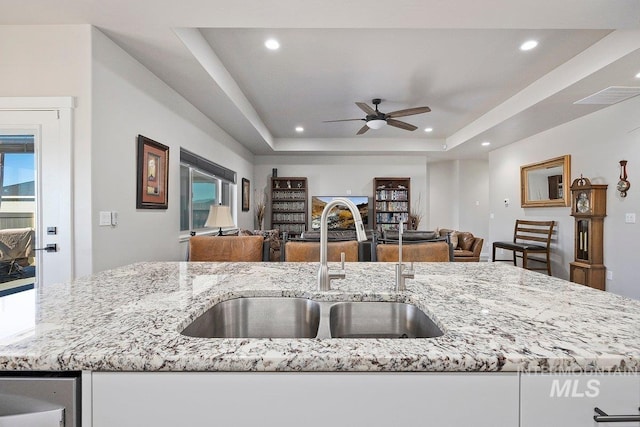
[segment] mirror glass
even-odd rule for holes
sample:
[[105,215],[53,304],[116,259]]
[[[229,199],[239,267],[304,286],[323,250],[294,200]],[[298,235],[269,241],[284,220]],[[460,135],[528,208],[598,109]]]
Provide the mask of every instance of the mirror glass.
[[567,155],[521,167],[521,207],[539,207],[570,206],[569,194],[570,164],[570,155]]

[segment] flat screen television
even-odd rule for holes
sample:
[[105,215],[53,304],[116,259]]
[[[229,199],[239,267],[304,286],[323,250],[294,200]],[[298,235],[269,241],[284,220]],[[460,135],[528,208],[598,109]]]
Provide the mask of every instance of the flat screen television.
[[[368,228],[369,197],[365,196],[312,196],[311,205],[311,229],[320,230],[320,221],[323,210],[327,203],[334,199],[339,197],[349,199],[357,206],[363,221],[364,229]],[[350,210],[346,207],[342,205],[337,205],[330,213],[328,219],[328,229],[355,229],[354,220]]]

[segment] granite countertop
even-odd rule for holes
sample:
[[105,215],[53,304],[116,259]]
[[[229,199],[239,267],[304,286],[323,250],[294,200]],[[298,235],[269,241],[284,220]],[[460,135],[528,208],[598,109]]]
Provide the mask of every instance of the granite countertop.
[[[18,335],[0,337],[0,370],[189,371],[518,371],[541,372],[640,370],[640,302],[500,263],[416,263],[414,280],[407,280],[407,290],[400,293],[393,292],[394,264],[374,263],[347,263],[347,279],[332,281],[333,290],[321,293],[316,290],[317,263],[139,263],[76,280],[73,284],[53,285],[37,293],[35,327]],[[321,301],[400,301],[414,304],[430,315],[445,332],[442,337],[426,339],[209,339],[186,337],[178,332],[191,321],[219,301],[242,296],[290,296],[311,298]]]

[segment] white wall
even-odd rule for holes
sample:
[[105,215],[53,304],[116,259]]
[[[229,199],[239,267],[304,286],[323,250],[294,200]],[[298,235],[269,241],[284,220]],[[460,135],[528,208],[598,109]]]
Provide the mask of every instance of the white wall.
[[[92,197],[91,221],[93,237],[93,272],[138,261],[152,260],[157,261],[185,259],[186,244],[179,244],[180,224],[179,151],[181,147],[237,172],[239,191],[242,176],[253,180],[253,155],[239,144],[174,91],[120,48],[96,28],[92,30],[92,101],[93,107],[91,163]],[[170,147],[169,198],[167,210],[136,210],[136,138],[139,133]],[[115,227],[98,227],[99,211],[118,211],[120,223]],[[235,204],[238,217],[237,225],[242,228],[251,228],[253,219],[252,212],[241,212],[240,197],[235,197]]]
[[[604,263],[609,271],[613,273],[613,280],[607,280],[606,289],[618,294],[640,299],[640,286],[637,279],[637,266],[640,259],[637,247],[640,240],[640,229],[638,224],[625,224],[625,213],[637,213],[640,209],[640,184],[638,171],[640,166],[640,97],[636,97],[489,153],[490,181],[490,208],[496,217],[490,223],[489,242],[512,239],[514,221],[519,218],[542,220],[555,220],[558,224],[558,240],[553,250],[552,275],[568,279],[569,262],[573,261],[574,220],[568,207],[550,208],[530,208],[524,209],[520,207],[520,166],[567,154],[572,156],[571,162],[572,180],[582,175],[590,179],[596,184],[608,184],[607,199],[607,217],[604,224]],[[631,188],[626,198],[621,198],[615,189],[619,176],[619,160],[628,159],[628,171]],[[504,207],[503,198],[511,198],[510,207]]]
[[[424,217],[418,228],[425,229],[428,220],[427,203],[429,199],[427,181],[427,156],[266,156],[256,156],[254,172],[255,188],[265,190],[269,194],[269,182],[272,172],[272,168],[278,168],[278,177],[289,176],[299,176],[308,178],[309,196],[317,195],[332,196],[351,195],[365,195],[373,198],[373,178],[378,177],[411,177],[411,191],[412,209],[420,194],[421,203],[420,210]],[[270,212],[268,210],[265,221],[265,226],[270,226]]]
[[0,25],[0,53],[3,58],[0,62],[0,93],[4,96],[26,97],[61,96],[73,96],[76,101],[76,107],[73,112],[73,153],[75,160],[73,164],[74,220],[75,276],[90,273],[91,263],[91,236],[90,217],[86,214],[91,208],[91,166],[89,160],[91,133],[91,68],[90,47],[91,27],[86,25],[20,26]]
[[484,238],[483,257],[488,256],[489,252],[486,241],[489,233],[489,183],[488,160],[453,160],[451,161],[441,161],[429,163],[430,198],[429,202],[430,218],[429,229],[446,228],[471,232],[476,236]]

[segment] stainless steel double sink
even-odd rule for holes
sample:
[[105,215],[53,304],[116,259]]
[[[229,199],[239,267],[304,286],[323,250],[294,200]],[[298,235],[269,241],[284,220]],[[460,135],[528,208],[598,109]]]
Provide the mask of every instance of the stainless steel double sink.
[[187,336],[205,338],[429,338],[441,336],[443,332],[424,312],[414,305],[400,302],[325,302],[302,298],[286,297],[244,297],[220,302],[212,307],[187,326],[181,333]]

